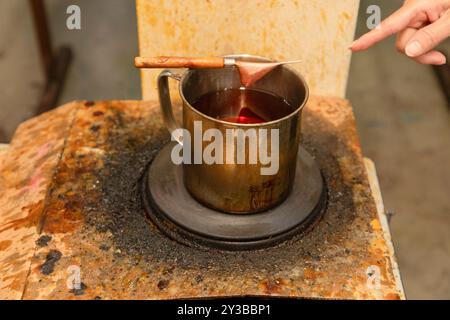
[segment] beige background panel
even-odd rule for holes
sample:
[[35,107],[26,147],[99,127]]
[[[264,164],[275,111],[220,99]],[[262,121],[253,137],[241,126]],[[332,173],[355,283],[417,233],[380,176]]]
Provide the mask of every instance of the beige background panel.
[[[353,39],[359,4],[359,0],[287,0],[281,1],[245,0],[195,0],[183,1],[137,0],[137,8],[140,50],[141,56],[174,55],[220,55],[236,53],[245,53],[263,56],[279,60],[292,59],[303,59],[304,63],[297,66],[298,70],[305,75],[312,91],[315,95],[344,97],[351,55],[348,47]],[[156,85],[156,78],[160,70],[144,70],[142,76],[143,99],[147,100],[157,98]]]

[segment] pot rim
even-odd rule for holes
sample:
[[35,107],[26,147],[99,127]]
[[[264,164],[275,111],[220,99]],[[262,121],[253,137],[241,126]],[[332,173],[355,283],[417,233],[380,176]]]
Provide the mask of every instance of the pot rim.
[[[305,89],[305,96],[302,103],[292,112],[284,117],[276,120],[261,123],[251,124],[234,123],[221,120],[211,117],[201,112],[195,108],[189,103],[184,95],[183,90],[183,86],[191,71],[193,70],[189,70],[182,75],[179,84],[178,90],[184,104],[186,105],[193,111],[201,116],[206,118],[214,122],[235,127],[253,127],[264,127],[283,122],[293,117],[302,111],[309,99],[309,88],[305,79],[301,74],[294,69],[288,65],[284,65],[281,67],[289,69],[292,72],[299,78]],[[252,59],[257,61],[277,62],[267,58],[259,56],[247,54],[235,54],[231,55],[226,55],[222,57],[227,58],[232,58],[237,59],[241,58],[246,59]]]

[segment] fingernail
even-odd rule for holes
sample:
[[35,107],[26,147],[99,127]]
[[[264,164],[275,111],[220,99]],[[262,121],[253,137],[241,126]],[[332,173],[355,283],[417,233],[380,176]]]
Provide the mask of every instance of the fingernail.
[[406,46],[405,51],[406,55],[407,55],[410,57],[416,57],[422,54],[423,49],[421,45],[418,41],[414,41]]
[[445,65],[447,63],[447,59],[445,58],[441,58],[437,63],[437,65]]

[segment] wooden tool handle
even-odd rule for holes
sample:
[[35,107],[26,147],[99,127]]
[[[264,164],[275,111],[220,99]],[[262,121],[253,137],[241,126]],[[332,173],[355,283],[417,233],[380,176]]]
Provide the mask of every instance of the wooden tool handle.
[[161,56],[159,57],[153,57],[149,58],[143,57],[135,57],[135,66],[138,68],[224,68],[224,58],[218,57],[175,57]]

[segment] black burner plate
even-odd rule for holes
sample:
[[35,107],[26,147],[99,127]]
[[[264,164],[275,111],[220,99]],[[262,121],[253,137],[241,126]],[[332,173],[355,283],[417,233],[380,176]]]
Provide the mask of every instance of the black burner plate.
[[291,193],[287,199],[278,206],[265,212],[247,215],[229,214],[213,210],[204,206],[191,197],[184,185],[183,178],[182,166],[173,164],[170,157],[173,144],[169,143],[158,154],[154,159],[147,170],[142,181],[143,198],[147,216],[164,234],[177,241],[190,246],[194,245],[207,246],[228,250],[247,250],[267,247],[288,239],[305,231],[319,219],[326,206],[327,192],[320,170],[311,155],[304,149],[300,147],[299,151],[295,182]]

